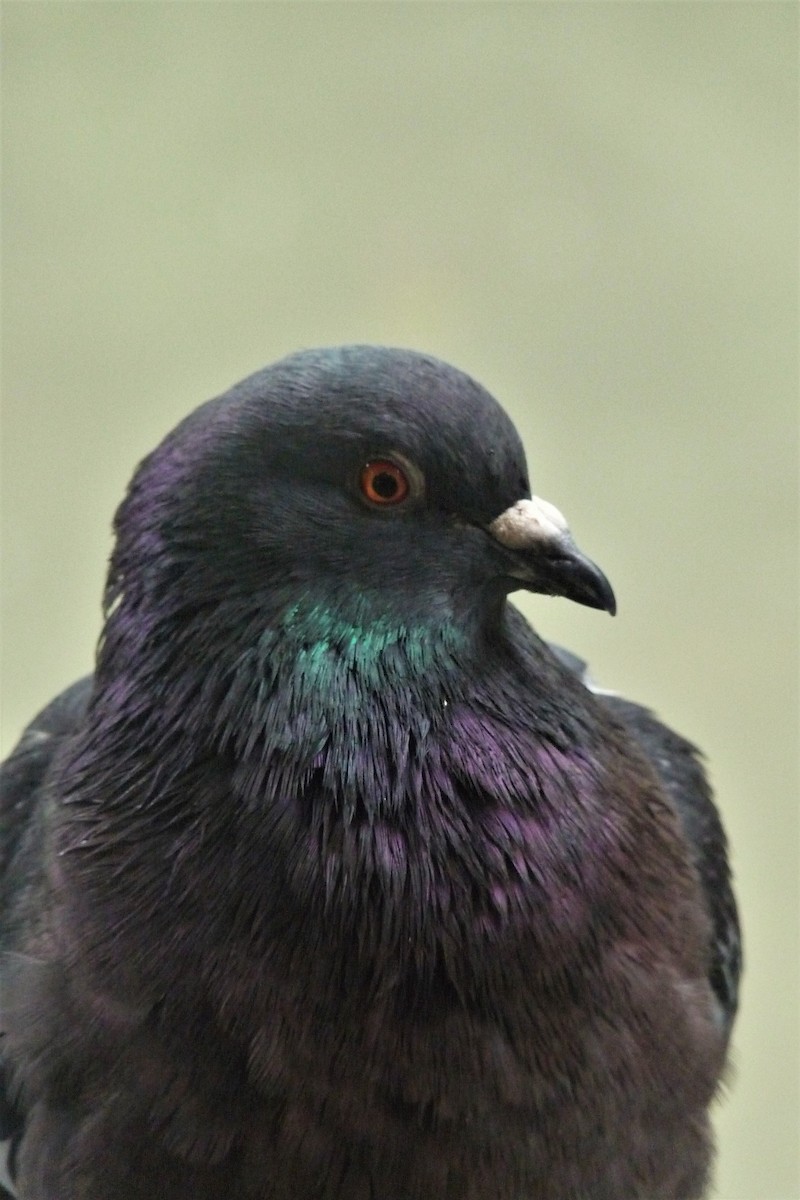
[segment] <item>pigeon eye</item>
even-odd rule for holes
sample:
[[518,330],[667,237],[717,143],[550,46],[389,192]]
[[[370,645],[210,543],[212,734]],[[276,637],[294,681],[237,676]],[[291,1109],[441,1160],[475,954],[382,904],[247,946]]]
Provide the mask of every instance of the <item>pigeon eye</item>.
[[390,460],[374,460],[365,464],[360,474],[360,486],[363,496],[373,505],[385,507],[401,504],[407,497],[410,490],[409,479],[402,468]]

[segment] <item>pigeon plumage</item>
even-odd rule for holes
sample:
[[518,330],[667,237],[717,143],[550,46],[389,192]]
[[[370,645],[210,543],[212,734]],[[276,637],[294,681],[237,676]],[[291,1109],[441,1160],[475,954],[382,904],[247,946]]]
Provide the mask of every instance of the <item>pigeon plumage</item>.
[[21,1200],[692,1200],[705,1192],[713,1153],[707,1112],[724,1068],[739,971],[739,938],[723,833],[695,749],[638,706],[591,690],[580,660],[541,641],[506,597],[522,587],[614,612],[614,594],[600,570],[580,553],[559,510],[531,495],[523,448],[507,415],[482,387],[457,370],[422,354],[367,346],[293,354],[190,414],[139,467],[118,512],[95,672],[44,709],[3,767],[0,856],[0,1139],[7,1139],[10,1177]]

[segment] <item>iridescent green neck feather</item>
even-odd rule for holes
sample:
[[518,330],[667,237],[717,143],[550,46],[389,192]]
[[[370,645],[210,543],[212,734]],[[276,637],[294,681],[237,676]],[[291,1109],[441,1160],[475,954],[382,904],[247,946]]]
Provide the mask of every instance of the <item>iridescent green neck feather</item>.
[[215,720],[218,743],[231,749],[251,780],[254,799],[259,790],[307,793],[312,774],[326,792],[351,810],[369,795],[383,808],[400,804],[457,689],[469,639],[453,621],[404,623],[384,615],[372,616],[367,599],[361,598],[346,608],[304,601],[286,607],[237,660]]
[[443,623],[403,622],[384,615],[370,616],[365,603],[355,606],[354,616],[346,617],[334,608],[319,604],[297,603],[284,611],[274,628],[264,634],[261,643],[289,661],[298,686],[332,689],[344,671],[368,688],[389,678],[408,682],[452,667],[466,643],[463,631],[450,621]]

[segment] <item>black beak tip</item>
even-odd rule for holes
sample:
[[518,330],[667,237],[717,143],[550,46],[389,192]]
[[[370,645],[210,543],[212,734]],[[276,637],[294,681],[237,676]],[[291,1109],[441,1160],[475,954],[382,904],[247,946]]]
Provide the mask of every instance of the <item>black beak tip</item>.
[[564,587],[563,593],[568,598],[583,605],[607,612],[612,616],[616,615],[617,607],[616,598],[609,580],[596,564],[572,547],[570,555],[566,562],[566,568],[563,579]]
[[617,609],[617,604],[615,595],[610,583],[604,574],[597,567],[595,569],[597,573],[595,579],[596,586],[595,595],[593,606],[600,610],[606,611],[612,616],[616,615]]

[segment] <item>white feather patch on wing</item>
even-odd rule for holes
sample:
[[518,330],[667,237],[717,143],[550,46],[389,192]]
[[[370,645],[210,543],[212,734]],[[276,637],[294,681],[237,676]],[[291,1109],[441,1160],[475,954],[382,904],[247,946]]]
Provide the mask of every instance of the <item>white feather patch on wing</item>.
[[587,667],[581,675],[581,681],[586,688],[593,694],[603,696],[619,696],[619,693],[612,689],[603,688],[593,679]]
[[10,1140],[0,1142],[0,1186],[5,1187],[12,1197],[16,1197],[17,1194],[11,1182],[8,1172],[7,1166],[10,1147]]

